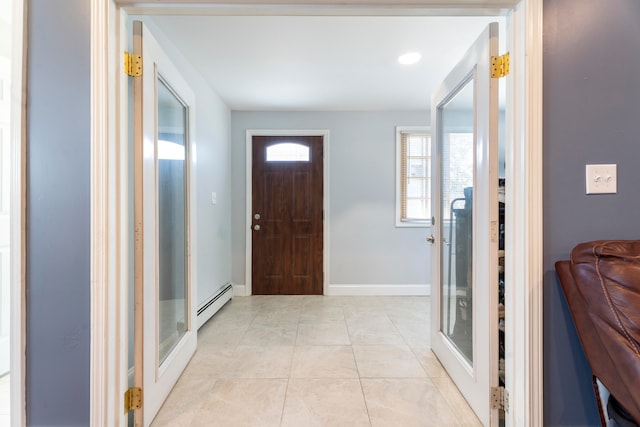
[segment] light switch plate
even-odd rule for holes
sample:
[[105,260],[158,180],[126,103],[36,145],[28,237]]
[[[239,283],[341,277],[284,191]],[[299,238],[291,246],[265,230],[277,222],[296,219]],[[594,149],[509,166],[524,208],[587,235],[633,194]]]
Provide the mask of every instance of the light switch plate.
[[586,164],[586,194],[613,194],[617,193],[617,164]]
[[216,192],[212,192],[211,195],[211,203],[214,205],[218,204],[217,203],[217,196]]

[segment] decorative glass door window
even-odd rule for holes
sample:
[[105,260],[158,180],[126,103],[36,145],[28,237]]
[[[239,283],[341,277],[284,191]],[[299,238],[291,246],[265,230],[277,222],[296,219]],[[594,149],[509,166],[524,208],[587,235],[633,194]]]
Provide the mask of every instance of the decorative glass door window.
[[285,142],[272,145],[266,147],[266,161],[271,162],[306,162],[310,161],[310,150],[308,146],[302,144]]

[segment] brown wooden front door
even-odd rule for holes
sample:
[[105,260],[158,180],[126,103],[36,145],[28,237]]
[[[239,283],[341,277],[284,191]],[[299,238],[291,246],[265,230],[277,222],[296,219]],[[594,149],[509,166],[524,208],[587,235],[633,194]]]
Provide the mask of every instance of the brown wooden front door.
[[253,136],[252,206],[252,294],[323,294],[323,136]]

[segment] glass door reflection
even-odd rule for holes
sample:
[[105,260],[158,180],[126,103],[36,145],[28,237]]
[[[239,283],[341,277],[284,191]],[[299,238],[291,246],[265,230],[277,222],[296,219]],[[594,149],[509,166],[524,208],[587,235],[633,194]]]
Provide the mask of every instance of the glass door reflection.
[[188,302],[186,297],[188,293],[187,252],[186,252],[188,231],[187,166],[188,151],[187,142],[187,107],[160,77],[157,81],[158,98],[157,113],[158,132],[156,141],[157,171],[158,260],[157,296],[158,312],[157,326],[158,340],[158,364],[161,365],[167,358],[187,331]]
[[450,100],[440,107],[441,133],[441,203],[442,211],[440,215],[443,240],[441,258],[441,331],[471,366],[473,361],[473,243],[473,229],[474,143],[474,116],[473,105],[474,83],[473,79],[468,79]]

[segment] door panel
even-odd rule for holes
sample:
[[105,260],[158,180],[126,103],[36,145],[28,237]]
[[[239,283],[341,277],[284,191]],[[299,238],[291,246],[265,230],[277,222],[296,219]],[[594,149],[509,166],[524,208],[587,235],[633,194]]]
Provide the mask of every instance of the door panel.
[[252,140],[252,186],[253,190],[252,199],[252,294],[322,294],[323,284],[323,138],[319,136],[254,136]]
[[135,308],[134,383],[143,389],[144,405],[134,415],[136,424],[148,427],[193,354],[197,345],[195,298],[196,293],[195,266],[195,212],[190,195],[194,190],[195,158],[192,154],[194,137],[195,102],[193,92],[147,29],[139,22],[134,22],[134,50],[143,56],[142,78],[134,78],[134,222],[135,226],[134,263]]
[[498,41],[498,24],[490,24],[446,78],[432,97],[432,123],[434,127],[432,196],[434,203],[434,233],[436,237],[432,253],[432,291],[432,349],[484,425],[495,425],[498,413],[490,406],[490,388],[497,385],[498,345],[497,323],[498,259],[498,83],[490,75],[491,56],[497,55]]

